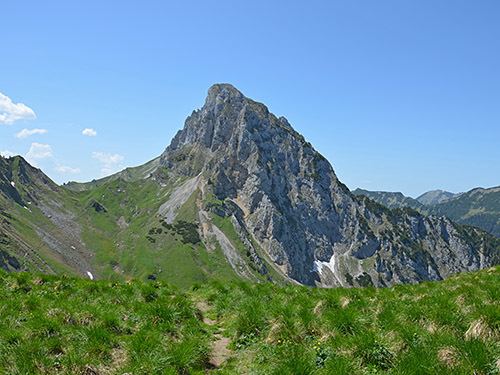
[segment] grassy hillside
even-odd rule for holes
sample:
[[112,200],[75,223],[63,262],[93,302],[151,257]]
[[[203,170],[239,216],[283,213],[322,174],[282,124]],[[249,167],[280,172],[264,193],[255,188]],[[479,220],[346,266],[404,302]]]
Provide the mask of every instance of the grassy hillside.
[[106,177],[88,182],[77,182],[71,181],[63,185],[68,189],[75,191],[87,191],[103,185],[108,182],[120,179],[127,181],[136,181],[144,179],[154,172],[158,168],[159,164],[159,158],[156,158],[140,166],[134,167],[129,167],[119,172]]
[[476,226],[500,238],[500,186],[487,189],[477,188],[462,194],[456,198],[438,204],[431,208],[431,213],[440,215],[444,215],[460,223]]
[[[150,180],[128,182],[118,179],[107,183],[80,196],[82,206],[86,207],[87,213],[81,217],[82,226],[89,229],[84,233],[84,241],[96,251],[94,265],[102,277],[114,280],[124,280],[130,277],[146,279],[151,277],[168,282],[185,289],[197,282],[204,282],[210,279],[233,280],[238,277],[233,271],[219,248],[208,252],[200,239],[197,228],[196,192],[180,207],[175,220],[170,226],[157,214],[160,205],[167,200],[171,191],[171,185],[162,187]],[[92,205],[92,201],[102,205],[102,209],[96,210]]]
[[275,374],[497,374],[500,366],[500,267],[475,273],[458,275],[445,281],[380,289],[314,289],[265,283],[260,284],[216,282],[195,286],[188,292],[182,292],[162,282],[130,281],[126,283],[18,273],[0,273],[0,373],[17,374],[33,373],[88,374],[147,374],[204,373],[208,370],[224,374],[244,373]]
[[[32,167],[21,157],[6,159],[0,157],[0,269],[86,276],[89,271],[97,278],[103,278],[115,281],[125,281],[130,278],[143,279],[153,278],[167,282],[187,290],[193,283],[216,279],[227,281],[241,278],[228,262],[220,245],[215,239],[200,238],[199,228],[198,205],[204,205],[198,190],[177,208],[174,222],[168,223],[159,213],[160,206],[169,200],[176,188],[185,181],[181,178],[168,178],[168,170],[158,167],[158,158],[140,167],[126,169],[113,176],[87,184],[69,184],[70,189],[57,186],[39,170]],[[220,230],[225,232],[233,246],[241,250],[242,245],[231,229],[230,221],[220,219],[218,224],[225,226]],[[267,277],[250,268],[249,277],[256,280],[263,280]],[[251,266],[252,261],[242,252],[241,258]],[[154,170],[154,178],[143,178]]]
[[[61,249],[63,244],[67,249],[72,245],[76,245],[72,231],[64,229],[64,224],[77,203],[73,193],[59,187],[39,170],[31,166],[21,157],[17,156],[7,159],[0,157],[0,268],[10,270],[32,270],[50,273],[76,273],[71,260],[64,257],[65,251],[53,251],[41,237],[50,238]],[[54,211],[63,212],[62,225],[58,227],[49,217],[55,216]]]

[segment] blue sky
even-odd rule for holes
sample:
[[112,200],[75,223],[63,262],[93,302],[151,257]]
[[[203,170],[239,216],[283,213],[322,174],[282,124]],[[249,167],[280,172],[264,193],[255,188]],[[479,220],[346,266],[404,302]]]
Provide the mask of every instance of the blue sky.
[[398,191],[414,196],[435,187],[456,192],[479,186],[487,187],[500,184],[500,2],[496,0],[342,1],[140,1],[15,1],[2,3],[0,63],[0,104],[0,150],[26,155],[56,181],[89,180],[126,166],[139,165],[159,155],[193,109],[202,106],[208,87],[215,82],[231,82],[246,95],[264,103],[277,115],[283,115],[332,163],[338,176],[351,188]]

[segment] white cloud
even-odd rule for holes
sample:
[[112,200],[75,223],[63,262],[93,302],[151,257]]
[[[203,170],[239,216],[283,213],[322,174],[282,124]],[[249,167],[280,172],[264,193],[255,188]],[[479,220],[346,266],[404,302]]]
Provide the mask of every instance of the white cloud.
[[122,161],[123,161],[124,157],[121,155],[117,154],[113,154],[101,152],[93,152],[92,155],[93,158],[100,161],[101,163],[106,164],[116,164]]
[[22,139],[29,137],[36,134],[46,134],[48,131],[45,129],[37,129],[39,128],[31,129],[27,129],[25,128],[16,134],[16,137]]
[[2,150],[4,151],[0,151],[0,156],[7,158],[17,155],[19,155],[11,151],[7,150]]
[[57,165],[55,168],[56,171],[63,174],[76,174],[80,173],[80,169],[79,168],[75,168],[63,165]]
[[12,124],[16,121],[21,120],[35,119],[36,115],[34,111],[23,103],[15,103],[8,97],[0,92],[0,124],[8,125]]
[[36,166],[36,162],[41,159],[52,157],[53,153],[52,148],[51,146],[47,144],[43,144],[34,142],[35,143],[32,143],[30,148],[27,154],[26,155],[26,159],[32,164]]
[[101,163],[101,175],[108,175],[114,173],[122,168],[121,163],[125,158],[121,155],[117,154],[113,154],[102,152],[93,152],[91,157],[97,160]]
[[98,134],[97,133],[94,129],[90,128],[86,128],[82,131],[82,135],[90,137],[94,137]]

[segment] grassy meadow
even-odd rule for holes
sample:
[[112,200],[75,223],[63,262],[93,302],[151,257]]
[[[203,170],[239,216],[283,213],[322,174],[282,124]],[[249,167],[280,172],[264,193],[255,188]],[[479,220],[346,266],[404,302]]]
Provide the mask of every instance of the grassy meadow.
[[241,374],[498,374],[500,363],[500,266],[476,273],[462,274],[441,282],[432,282],[388,288],[316,289],[297,286],[281,286],[268,283],[255,284],[217,281],[195,285],[189,290],[181,290],[159,281],[93,281],[63,276],[52,276],[21,273],[0,273],[0,374],[202,374],[206,373]]

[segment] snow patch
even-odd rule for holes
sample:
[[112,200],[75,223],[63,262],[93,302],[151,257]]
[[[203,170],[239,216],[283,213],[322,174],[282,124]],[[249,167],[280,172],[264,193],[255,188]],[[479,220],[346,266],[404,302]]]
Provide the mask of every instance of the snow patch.
[[318,274],[322,275],[323,269],[325,267],[329,269],[335,276],[335,254],[333,254],[329,262],[315,260],[313,266],[313,271],[318,273]]
[[93,274],[89,271],[86,272],[90,280],[94,280],[94,278]]
[[16,185],[14,181],[12,181],[10,182],[11,186],[15,188]]
[[329,262],[324,264],[326,265],[325,266],[329,268],[332,272],[334,275],[335,273],[335,254],[332,254],[332,256]]
[[322,274],[323,264],[324,262],[321,261],[315,260],[313,264],[313,267],[312,272],[315,272],[321,275]]
[[[329,261],[324,261],[316,260],[313,262],[313,266],[310,272],[314,272],[320,276],[321,280],[326,276],[326,279],[330,279],[331,275],[337,281],[336,285],[341,286],[343,285],[342,278],[338,276],[340,271],[336,270],[338,259],[335,257],[342,256],[342,255],[334,251]],[[324,275],[325,268],[331,271],[332,275],[327,272],[327,275]]]

